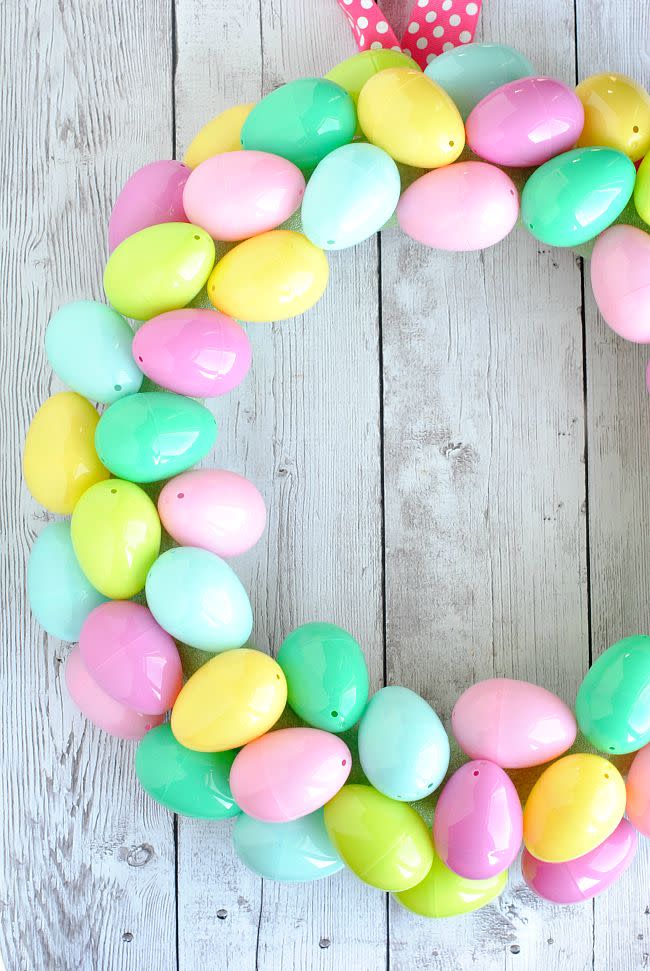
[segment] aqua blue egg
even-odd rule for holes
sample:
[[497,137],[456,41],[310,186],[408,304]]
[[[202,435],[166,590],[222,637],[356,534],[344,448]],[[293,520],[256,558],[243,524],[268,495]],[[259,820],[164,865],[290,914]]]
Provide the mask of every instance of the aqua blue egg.
[[92,401],[110,404],[122,397],[139,391],[144,377],[136,365],[131,350],[133,333],[127,321],[111,307],[92,301],[80,301],[62,306],[49,321],[45,337],[46,354],[53,369],[60,379],[73,390]]
[[240,860],[255,873],[265,878],[281,882],[308,882],[332,875],[341,870],[344,864],[332,844],[325,828],[323,808],[291,822],[279,823],[264,822],[243,814],[237,818],[233,830],[233,842],[235,851]]
[[445,52],[432,60],[425,70],[425,74],[442,87],[454,101],[464,121],[476,105],[488,94],[507,83],[536,73],[531,62],[522,54],[507,45],[484,43],[462,45]]

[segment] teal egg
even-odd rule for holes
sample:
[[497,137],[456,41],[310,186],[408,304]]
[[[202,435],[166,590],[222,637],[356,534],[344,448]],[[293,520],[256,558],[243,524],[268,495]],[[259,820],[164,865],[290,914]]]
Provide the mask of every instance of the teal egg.
[[32,613],[48,634],[65,641],[74,642],[78,640],[83,623],[92,610],[108,600],[87,581],[78,563],[73,549],[69,522],[53,522],[42,531],[32,548],[27,567],[27,591]]
[[393,214],[399,200],[401,185],[399,171],[393,159],[379,147],[361,142],[345,145],[335,150],[320,162],[309,180],[303,199],[301,214],[303,233],[316,245],[326,250],[338,250],[356,245],[380,230]]
[[360,722],[358,736],[359,759],[365,774],[374,787],[392,799],[411,802],[431,794],[441,783],[448,768],[450,756],[449,740],[440,719],[431,707],[421,696],[407,688],[398,686],[387,686],[378,691],[370,700]]
[[506,45],[487,43],[475,43],[459,46],[443,53],[431,61],[424,73],[441,86],[454,101],[464,121],[479,101],[498,88],[514,80],[535,75],[536,71],[528,59],[518,51]]
[[265,878],[281,882],[308,882],[332,875],[341,870],[344,864],[334,848],[326,831],[322,809],[290,822],[280,823],[263,822],[243,814],[237,819],[233,828],[233,842],[235,851],[240,860],[255,873]]
[[111,307],[92,301],[81,301],[64,305],[52,317],[46,330],[45,341],[46,354],[53,369],[60,379],[73,390],[92,401],[110,404],[122,397],[139,391],[144,377],[136,365],[131,350],[133,333],[127,321]]
[[627,156],[613,149],[601,147],[587,147],[572,150],[555,157],[536,169],[525,184],[521,201],[521,219],[526,228],[539,240],[550,245],[563,246],[577,246],[593,238],[613,223],[624,209],[632,194],[636,176],[635,166]]
[[215,418],[204,406],[189,398],[168,392],[146,392],[131,395],[121,399],[110,406],[101,417],[95,432],[95,448],[102,464],[116,476],[135,483],[150,482],[172,477],[186,470],[199,461],[213,448],[217,430]]

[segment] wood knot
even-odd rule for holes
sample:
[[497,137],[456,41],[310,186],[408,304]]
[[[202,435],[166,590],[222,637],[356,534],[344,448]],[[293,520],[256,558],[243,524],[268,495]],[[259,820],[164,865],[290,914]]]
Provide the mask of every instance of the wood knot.
[[144,866],[150,861],[154,854],[154,850],[152,846],[146,843],[131,848],[127,854],[126,861],[129,866],[136,867],[140,867]]

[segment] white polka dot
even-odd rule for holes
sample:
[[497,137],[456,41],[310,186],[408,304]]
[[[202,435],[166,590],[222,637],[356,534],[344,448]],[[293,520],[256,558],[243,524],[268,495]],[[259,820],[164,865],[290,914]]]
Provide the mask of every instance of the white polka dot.
[[427,64],[429,64],[435,59],[436,55],[432,53],[431,53],[427,55],[426,56],[426,60]]
[[428,46],[428,42],[427,38],[423,37],[421,37],[416,41],[416,46],[420,49],[424,49]]
[[452,0],[443,0],[442,7],[443,10],[446,11],[450,10],[452,7]]
[[388,25],[386,21],[380,20],[376,25],[376,29],[379,34],[387,33],[388,29]]
[[470,31],[461,31],[459,35],[459,39],[463,44],[471,41],[471,35]]
[[423,8],[428,6],[429,2],[429,0],[418,0],[418,6]]
[[366,9],[370,9],[372,8],[374,4],[373,0],[360,0],[361,6],[362,8]]
[[407,27],[409,33],[413,34],[418,32],[420,28],[418,23],[414,21],[410,22],[412,23],[409,23],[408,28]]
[[460,24],[461,20],[460,16],[458,15],[453,15],[449,18],[449,22],[451,26],[456,27]]
[[438,26],[433,29],[433,36],[439,38],[443,36],[444,34],[444,29],[442,26]]
[[344,0],[344,3],[347,5],[351,5],[353,1],[354,0]]
[[434,23],[437,18],[437,14],[435,11],[431,11],[426,14],[425,19],[428,23]]
[[364,29],[368,27],[368,20],[366,17],[362,16],[357,18],[357,24],[359,28]]
[[376,40],[371,43],[370,48],[374,50],[382,49],[382,45],[380,41]]
[[449,42],[445,42],[443,45],[443,52],[445,52],[453,49],[454,47],[453,43]]
[[478,7],[476,3],[471,2],[467,4],[466,9],[466,13],[471,16],[476,15],[478,11]]
[[391,50],[402,53],[402,49],[400,46],[396,45],[391,47]]

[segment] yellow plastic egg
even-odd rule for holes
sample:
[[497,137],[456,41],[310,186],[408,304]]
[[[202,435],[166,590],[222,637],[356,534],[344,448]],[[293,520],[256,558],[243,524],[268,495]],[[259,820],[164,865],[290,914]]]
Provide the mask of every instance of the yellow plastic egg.
[[208,122],[196,135],[187,150],[183,161],[189,168],[194,168],[207,159],[216,155],[234,151],[241,150],[241,130],[244,123],[253,108],[254,103],[234,106],[222,112]]
[[634,189],[634,203],[638,214],[643,221],[650,225],[650,154],[645,156],[638,169]]
[[402,67],[383,70],[369,79],[360,92],[358,103],[358,119],[362,130],[368,140],[386,151],[394,160],[411,166],[430,169],[449,164],[457,159],[464,148],[465,136],[463,121],[453,101],[443,89],[422,72]]
[[622,74],[599,74],[586,79],[577,86],[576,92],[584,108],[585,118],[583,130],[577,146],[601,146],[613,148],[627,155],[634,162],[644,156],[650,148],[650,96],[644,88],[632,79]]
[[50,512],[65,515],[71,513],[80,497],[91,485],[109,478],[110,473],[101,463],[95,450],[94,435],[99,416],[88,400],[73,392],[63,392],[50,397],[41,407],[33,418],[26,436],[23,459],[23,471],[26,484],[32,496]]

